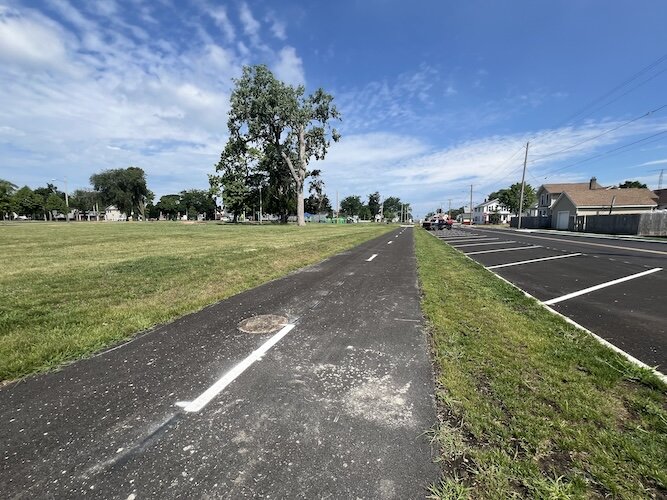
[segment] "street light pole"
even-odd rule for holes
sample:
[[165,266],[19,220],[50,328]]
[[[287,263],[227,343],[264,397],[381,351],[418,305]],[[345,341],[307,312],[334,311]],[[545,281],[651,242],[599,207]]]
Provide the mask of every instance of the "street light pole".
[[69,218],[69,214],[70,210],[69,207],[67,178],[63,176],[63,180],[54,178],[53,177],[52,181],[60,181],[64,183],[65,192],[66,212],[66,222],[70,223]]
[[259,196],[260,194],[259,205],[260,209],[259,210],[259,223],[261,226],[262,222],[262,186],[260,182],[259,189]]

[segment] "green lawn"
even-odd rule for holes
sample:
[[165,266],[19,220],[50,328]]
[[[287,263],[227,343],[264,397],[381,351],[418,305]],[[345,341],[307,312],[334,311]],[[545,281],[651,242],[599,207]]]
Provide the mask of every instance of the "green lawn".
[[650,372],[641,370],[541,306],[469,259],[422,230],[416,230],[416,249],[423,295],[422,306],[430,326],[433,354],[437,370],[437,393],[441,425],[432,435],[440,445],[445,479],[431,489],[435,498],[658,498],[667,498],[667,398],[665,385]]
[[310,225],[305,227],[268,225],[250,226],[166,223],[25,223],[0,225],[0,250],[4,260],[0,276],[0,382],[13,379],[61,365],[116,343],[156,324],[165,322],[335,254],[392,229],[385,225]]

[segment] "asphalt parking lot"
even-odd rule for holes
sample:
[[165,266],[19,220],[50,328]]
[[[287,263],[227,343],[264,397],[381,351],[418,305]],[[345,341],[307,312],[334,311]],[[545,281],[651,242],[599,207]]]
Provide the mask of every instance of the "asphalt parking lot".
[[450,230],[434,231],[437,237],[557,311],[644,363],[666,373],[667,367],[667,243],[569,235],[565,233],[543,233],[473,227],[461,227]]

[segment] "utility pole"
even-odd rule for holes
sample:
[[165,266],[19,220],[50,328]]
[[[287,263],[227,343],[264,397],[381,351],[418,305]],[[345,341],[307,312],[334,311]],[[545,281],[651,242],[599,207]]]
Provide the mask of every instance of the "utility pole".
[[448,212],[448,220],[452,219],[451,218],[451,205],[452,199],[449,199],[448,201],[449,205]]
[[473,205],[472,207],[473,201],[473,186],[471,183],[470,192],[470,204],[469,208],[470,218],[470,226],[474,225],[473,224]]
[[260,182],[259,187],[259,223],[261,226],[262,222],[262,186]]
[[521,184],[520,199],[520,205],[519,209],[517,229],[521,228],[522,213],[523,209],[524,196],[525,182],[525,178],[527,163],[527,158],[529,146],[529,142],[527,142],[526,147],[524,162],[522,178]]

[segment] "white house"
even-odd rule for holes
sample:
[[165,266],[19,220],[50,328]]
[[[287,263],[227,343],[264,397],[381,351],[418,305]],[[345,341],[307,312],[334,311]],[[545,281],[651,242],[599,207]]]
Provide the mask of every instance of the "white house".
[[125,213],[121,213],[119,209],[112,205],[105,208],[105,221],[126,221],[127,217]]
[[473,212],[473,220],[475,224],[486,224],[490,223],[490,215],[496,213],[500,216],[500,223],[509,223],[511,215],[510,211],[500,203],[498,199],[494,199],[492,200],[486,200],[482,203],[474,207]]

